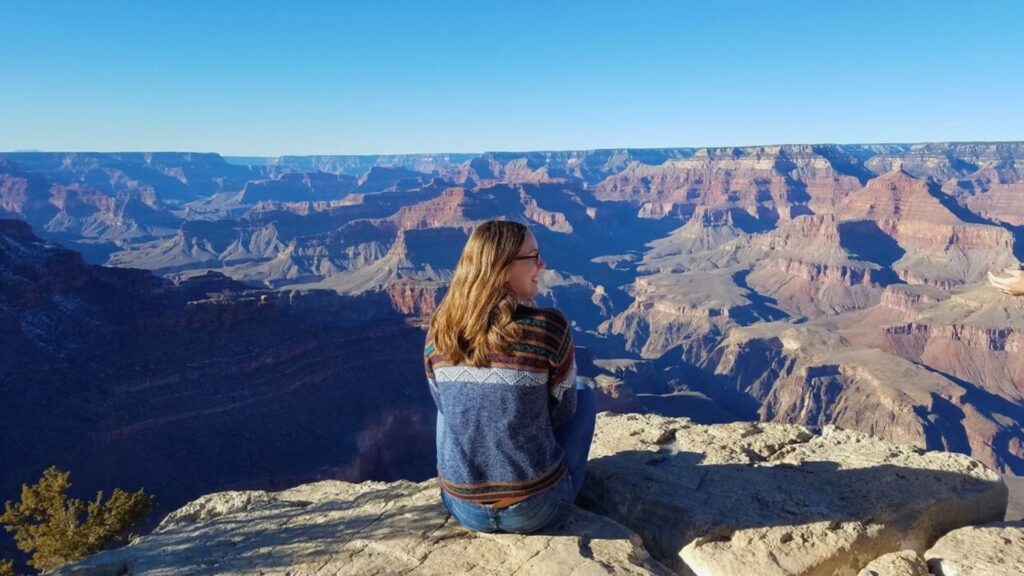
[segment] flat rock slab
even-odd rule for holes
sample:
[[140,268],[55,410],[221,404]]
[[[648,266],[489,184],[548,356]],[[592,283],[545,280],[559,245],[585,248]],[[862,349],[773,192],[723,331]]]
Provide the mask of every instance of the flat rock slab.
[[616,522],[572,506],[565,506],[563,519],[539,533],[526,535],[477,533],[465,529],[450,516],[440,500],[436,478],[419,484],[405,481],[351,483],[332,480],[305,484],[281,492],[233,491],[208,494],[169,514],[153,532],[127,546],[97,554],[54,573],[62,575],[144,575],[217,574],[360,575],[545,574],[560,575],[649,574],[668,575],[672,572],[647,555],[638,536]]
[[738,574],[852,576],[881,555],[910,549],[921,554],[944,533],[959,527],[1002,519],[1007,503],[1007,489],[997,473],[963,454],[928,452],[906,445],[897,445],[856,432],[827,427],[817,436],[803,426],[773,423],[693,424],[690,420],[652,415],[600,413],[580,505],[624,524],[642,537],[651,554],[680,573],[705,576]]
[[926,552],[924,556],[932,573],[938,576],[1017,576],[1024,575],[1024,520],[1015,522],[1003,522],[980,526],[965,527],[953,531],[940,538],[933,547]]

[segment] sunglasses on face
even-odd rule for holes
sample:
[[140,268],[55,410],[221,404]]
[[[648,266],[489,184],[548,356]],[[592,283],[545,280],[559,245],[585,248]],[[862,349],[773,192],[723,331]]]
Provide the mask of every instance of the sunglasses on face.
[[518,260],[527,259],[532,260],[533,264],[538,264],[539,260],[539,250],[535,255],[523,256],[517,256],[512,260]]

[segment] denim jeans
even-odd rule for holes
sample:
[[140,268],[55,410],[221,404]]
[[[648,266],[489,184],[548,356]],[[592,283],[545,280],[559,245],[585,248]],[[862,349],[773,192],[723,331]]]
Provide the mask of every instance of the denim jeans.
[[[526,533],[538,530],[555,518],[562,503],[573,504],[581,491],[596,420],[596,393],[584,381],[578,379],[576,388],[577,404],[574,415],[566,422],[553,430],[556,442],[561,446],[565,455],[568,471],[555,486],[505,508],[496,509],[455,498],[440,490],[442,501],[451,514],[464,526],[472,530],[483,532],[507,532]],[[437,441],[439,445],[444,415],[437,413]]]

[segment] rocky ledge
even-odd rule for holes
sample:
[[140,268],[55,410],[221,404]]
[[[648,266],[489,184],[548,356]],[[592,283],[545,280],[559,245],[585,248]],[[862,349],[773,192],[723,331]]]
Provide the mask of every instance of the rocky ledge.
[[[531,535],[472,533],[459,525],[441,505],[436,478],[421,483],[320,481],[277,492],[231,491],[208,494],[169,514],[153,532],[122,548],[106,551],[59,570],[57,574],[410,574],[557,574],[840,575],[913,573],[927,564],[938,570],[949,564],[987,566],[987,547],[1022,539],[1017,525],[995,524],[996,528],[961,528],[1003,520],[1008,490],[996,473],[967,456],[893,444],[856,432],[826,426],[818,435],[803,426],[771,423],[697,425],[686,419],[602,412],[599,416],[584,489],[577,506],[566,506],[562,518],[540,532]],[[1001,562],[1013,547],[1004,545]]]

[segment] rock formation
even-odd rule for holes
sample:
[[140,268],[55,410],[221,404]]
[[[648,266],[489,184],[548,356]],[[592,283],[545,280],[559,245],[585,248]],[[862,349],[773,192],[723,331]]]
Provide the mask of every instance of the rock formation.
[[[859,433],[832,428],[817,436],[802,426],[775,424],[696,425],[687,419],[600,413],[580,506],[564,505],[560,518],[537,533],[526,535],[472,532],[462,527],[441,504],[435,478],[422,482],[366,482],[358,484],[329,480],[304,484],[280,491],[227,491],[208,494],[167,515],[151,533],[122,548],[103,552],[54,573],[64,575],[193,573],[197,574],[456,574],[493,573],[552,574],[849,575],[895,562],[891,557],[942,553],[945,539],[960,540],[967,526],[1001,518],[1006,505],[1006,487],[995,473],[967,456],[930,452],[877,440]],[[990,562],[988,550],[953,545],[959,562]],[[1003,553],[1019,562],[1022,548]]]
[[937,576],[990,576],[1024,574],[1024,556],[1021,552],[1024,548],[1024,522],[1006,522],[966,527],[954,530],[942,537],[924,555],[930,570]]
[[999,289],[1004,293],[1016,296],[1024,295],[1024,271],[1020,270],[1005,270],[1000,274],[994,274],[990,271],[988,275],[989,284]]
[[[112,485],[158,495],[158,510],[165,513],[216,486],[285,486],[318,478],[369,479],[426,478],[434,469],[431,437],[434,409],[426,388],[405,385],[422,375],[422,330],[395,312],[387,293],[347,296],[325,290],[259,290],[214,272],[189,276],[176,283],[147,271],[86,264],[80,254],[37,237],[24,221],[0,219],[0,459],[0,501],[17,499],[20,484],[32,482],[51,463],[71,472],[76,489],[88,494]],[[0,541],[0,556],[9,556],[9,537]],[[407,447],[381,453],[381,444]]]
[[[418,323],[439,301],[470,230],[486,218],[525,221],[537,237],[547,263],[537,304],[560,307],[574,322],[574,340],[590,359],[585,375],[606,392],[604,407],[692,416],[706,423],[738,420],[796,422],[818,429],[832,423],[923,448],[966,452],[1006,475],[1013,495],[1023,494],[1024,428],[1024,365],[1020,359],[1023,304],[1000,271],[1020,268],[1024,219],[1024,143],[939,143],[929,144],[759,146],[739,148],[556,151],[345,157],[223,158],[215,154],[0,153],[0,215],[26,220],[40,239],[60,243],[82,255],[54,257],[22,291],[17,305],[0,311],[10,369],[47,399],[87,398],[98,390],[81,384],[77,372],[31,371],[50,357],[91,368],[86,381],[126,383],[134,402],[151,389],[169,404],[165,411],[132,405],[124,421],[103,411],[123,404],[70,402],[61,416],[76,442],[96,422],[107,422],[105,433],[146,422],[155,437],[175,429],[174,413],[223,420],[225,438],[248,421],[224,416],[259,405],[230,402],[255,370],[267,392],[318,359],[378,357],[376,349],[359,348],[336,329],[381,313],[392,320],[377,336],[414,350]],[[386,439],[404,426],[429,426],[429,402],[410,411],[375,413],[344,434],[350,441],[344,463],[328,472],[349,478],[371,468],[397,474],[400,464],[374,455],[373,438]],[[416,363],[396,348],[378,354],[395,370],[395,387],[420,377]],[[200,331],[201,352],[186,337],[154,337],[154,323],[164,332],[191,325]],[[240,482],[265,478],[255,456],[237,469]],[[40,469],[20,447],[6,452],[21,470]],[[223,416],[184,409],[213,397]],[[22,272],[3,270],[3,287],[25,286]],[[202,361],[184,381],[166,369]],[[96,275],[121,287],[85,280],[83,294],[64,287]],[[29,421],[49,408],[42,402],[24,405]],[[230,297],[209,296],[218,282],[233,284]],[[116,268],[88,268],[86,263],[153,270],[152,276]],[[294,472],[304,479],[323,473],[319,465]],[[277,449],[304,445],[299,432]],[[1015,497],[1010,512],[1020,517],[1024,496]],[[210,369],[224,387],[206,388]],[[147,337],[126,336],[135,321]],[[326,381],[341,373],[308,369]],[[423,390],[409,386],[392,391],[415,396]],[[278,370],[256,370],[269,356]],[[185,301],[173,286],[192,287]],[[335,313],[348,319],[324,328]],[[1,390],[19,397],[22,387]],[[118,298],[95,296],[112,289]]]

